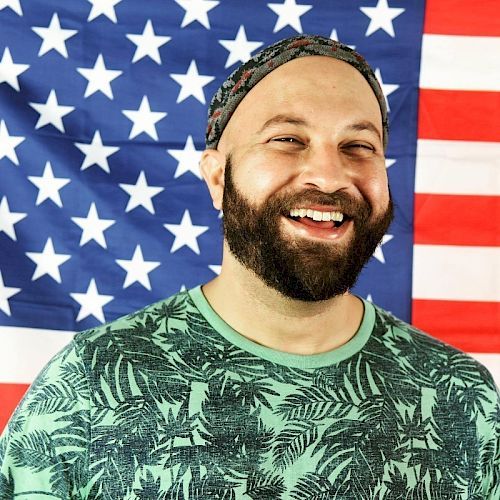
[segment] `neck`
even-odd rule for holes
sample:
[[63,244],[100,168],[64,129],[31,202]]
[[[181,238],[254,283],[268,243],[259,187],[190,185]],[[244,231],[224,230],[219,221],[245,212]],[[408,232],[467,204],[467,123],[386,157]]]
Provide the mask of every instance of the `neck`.
[[350,340],[358,329],[363,317],[363,303],[351,294],[345,294],[325,301],[307,302],[287,298],[265,284],[252,272],[244,268],[231,256],[225,256],[220,276],[203,286],[203,292],[208,301],[220,317],[234,329],[244,336],[257,343],[276,350],[297,354],[309,355],[329,351],[341,346]]

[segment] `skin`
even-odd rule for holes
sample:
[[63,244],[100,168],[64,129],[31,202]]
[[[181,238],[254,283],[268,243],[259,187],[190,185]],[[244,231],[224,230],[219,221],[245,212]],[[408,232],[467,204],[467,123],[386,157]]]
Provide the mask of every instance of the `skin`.
[[[236,109],[223,134],[217,150],[205,150],[200,166],[216,209],[221,210],[224,187],[224,170],[227,157],[231,154],[234,184],[254,206],[259,206],[274,193],[293,193],[307,189],[316,189],[328,193],[344,191],[354,197],[368,201],[372,209],[372,218],[388,209],[389,194],[382,142],[382,121],[377,99],[363,76],[347,63],[323,56],[309,56],[288,62],[270,73],[253,88]],[[349,292],[325,301],[307,302],[287,298],[265,284],[252,272],[239,263],[224,244],[221,274],[203,287],[203,292],[213,308],[227,323],[241,334],[262,345],[285,352],[308,355],[332,350],[348,342],[359,328],[363,315],[363,303]],[[293,240],[308,239],[325,246],[346,245],[352,236],[352,227],[348,226],[336,236],[304,227],[282,216],[279,229],[285,237]],[[322,207],[328,211],[336,207]]]

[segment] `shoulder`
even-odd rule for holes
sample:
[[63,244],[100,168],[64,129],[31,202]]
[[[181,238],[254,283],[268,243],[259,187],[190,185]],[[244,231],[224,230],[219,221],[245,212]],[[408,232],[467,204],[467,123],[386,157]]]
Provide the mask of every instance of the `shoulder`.
[[168,298],[152,304],[132,313],[100,326],[77,333],[73,340],[74,345],[84,359],[88,357],[88,352],[100,347],[108,349],[114,344],[118,344],[132,352],[135,349],[144,349],[146,345],[160,342],[167,332],[171,333],[184,329],[191,316],[196,314],[197,310],[191,300],[188,291],[182,291]]
[[484,365],[470,355],[436,338],[396,317],[378,306],[375,306],[375,323],[371,345],[383,349],[402,370],[420,378],[434,386],[443,383],[470,385],[480,385],[496,397],[497,390],[492,376]]

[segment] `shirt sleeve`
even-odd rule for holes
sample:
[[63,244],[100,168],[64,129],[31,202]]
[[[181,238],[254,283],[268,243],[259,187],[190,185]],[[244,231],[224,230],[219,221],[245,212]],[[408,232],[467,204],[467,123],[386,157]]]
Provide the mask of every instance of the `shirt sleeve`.
[[485,456],[488,456],[486,469],[485,480],[487,486],[484,498],[488,500],[500,500],[500,391],[495,385],[493,379],[490,374],[491,380],[489,386],[492,396],[493,404],[490,411],[487,415],[486,421],[488,424],[489,430],[488,434],[493,436],[493,439],[488,440],[484,435],[482,441],[486,450]]
[[89,392],[84,363],[80,357],[78,345],[73,341],[51,360],[31,386],[14,413],[0,438],[0,500],[12,499],[15,495],[21,498],[55,498],[60,499],[83,498],[88,471],[88,450],[90,441]]

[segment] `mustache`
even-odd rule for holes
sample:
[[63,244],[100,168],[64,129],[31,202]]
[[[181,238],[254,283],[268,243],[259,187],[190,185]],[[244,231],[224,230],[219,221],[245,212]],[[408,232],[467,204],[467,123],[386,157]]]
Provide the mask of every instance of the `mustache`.
[[269,204],[272,206],[273,210],[283,214],[288,214],[291,209],[309,205],[315,205],[334,206],[348,217],[359,219],[368,219],[372,213],[372,209],[369,203],[362,199],[358,199],[345,192],[326,193],[318,190],[311,189],[293,193],[285,193],[278,195],[269,200]]

